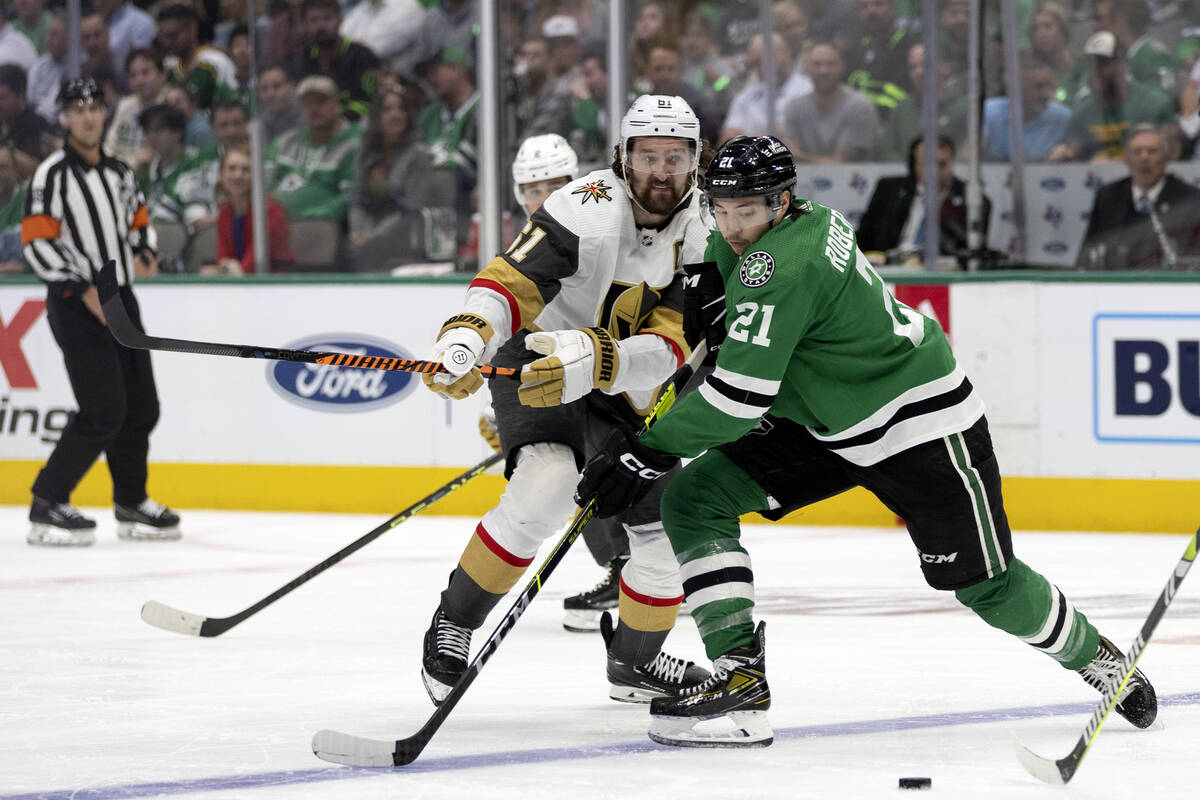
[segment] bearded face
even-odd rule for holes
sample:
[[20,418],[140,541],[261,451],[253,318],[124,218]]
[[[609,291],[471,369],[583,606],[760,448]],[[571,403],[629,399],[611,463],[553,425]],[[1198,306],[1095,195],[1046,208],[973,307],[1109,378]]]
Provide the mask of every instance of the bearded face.
[[647,212],[657,215],[668,215],[681,201],[692,186],[694,157],[691,141],[683,138],[663,137],[638,137],[630,141],[630,151],[624,159],[624,171],[631,193],[638,204]]

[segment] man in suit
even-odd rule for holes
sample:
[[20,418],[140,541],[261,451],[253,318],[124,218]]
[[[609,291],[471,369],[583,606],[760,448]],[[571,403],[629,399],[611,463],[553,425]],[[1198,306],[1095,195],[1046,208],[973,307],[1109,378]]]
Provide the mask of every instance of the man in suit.
[[[904,255],[921,254],[925,239],[925,203],[923,195],[923,175],[924,147],[921,138],[916,138],[909,147],[907,175],[881,178],[876,185],[867,209],[860,222],[857,237],[860,249],[877,263],[882,263],[889,251],[893,251],[894,260],[900,261]],[[953,175],[955,148],[953,140],[946,135],[938,135],[938,182],[941,201],[939,248],[942,255],[958,255],[967,249],[967,211],[965,182]],[[992,203],[985,195],[982,200],[983,238],[986,242]]]
[[1077,266],[1087,269],[1129,270],[1136,269],[1179,269],[1200,267],[1200,190],[1166,172],[1167,156],[1166,143],[1160,129],[1150,124],[1139,124],[1131,127],[1125,141],[1125,160],[1130,172],[1129,177],[1104,185],[1096,192],[1088,225],[1077,259]]

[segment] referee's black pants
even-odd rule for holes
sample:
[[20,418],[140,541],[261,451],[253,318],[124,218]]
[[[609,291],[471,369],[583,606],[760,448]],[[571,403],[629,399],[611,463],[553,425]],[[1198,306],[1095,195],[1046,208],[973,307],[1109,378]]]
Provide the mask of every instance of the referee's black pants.
[[[47,319],[61,351],[79,409],[63,431],[60,440],[32,486],[33,495],[51,502],[68,502],[70,494],[103,451],[113,481],[113,503],[134,507],[146,498],[148,439],[159,418],[159,404],[148,351],[130,349],[120,345],[77,296],[62,298],[52,290],[47,296]],[[120,294],[132,320],[141,329],[140,312],[131,289],[123,287]]]

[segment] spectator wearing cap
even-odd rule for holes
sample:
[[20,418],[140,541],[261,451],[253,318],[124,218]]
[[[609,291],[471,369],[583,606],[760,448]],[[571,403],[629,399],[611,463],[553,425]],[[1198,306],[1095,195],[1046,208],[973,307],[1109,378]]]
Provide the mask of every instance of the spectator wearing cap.
[[521,43],[514,57],[512,101],[516,127],[515,143],[531,135],[547,133],[567,134],[569,127],[572,97],[554,81],[550,71],[549,42],[543,37],[529,37]]
[[27,72],[36,60],[38,55],[36,48],[27,36],[8,23],[4,14],[0,12],[0,64],[17,64]]
[[301,16],[308,38],[308,46],[296,60],[292,73],[300,77],[323,75],[330,77],[338,88],[343,115],[351,122],[366,116],[375,90],[375,79],[380,61],[369,48],[354,42],[339,33],[341,21],[341,8],[337,0],[302,0]]
[[56,123],[58,117],[56,98],[65,73],[68,44],[65,29],[65,17],[60,13],[52,17],[47,29],[46,52],[37,59],[28,73],[28,97],[33,98],[33,105],[36,111],[51,124]]
[[213,135],[207,114],[199,109],[193,94],[186,86],[168,84],[163,96],[163,101],[183,112],[186,120],[185,145],[190,148],[197,149],[211,145],[214,141]]
[[1089,59],[1090,92],[1080,100],[1073,109],[1065,140],[1051,151],[1047,159],[1051,162],[1078,160],[1114,161],[1124,158],[1124,134],[1134,123],[1145,122],[1157,125],[1174,125],[1175,117],[1172,100],[1155,87],[1142,84],[1131,84],[1128,78],[1124,50],[1111,31],[1099,31],[1091,35],[1084,45],[1084,56]]
[[145,139],[148,158],[137,171],[138,185],[144,190],[148,210],[152,220],[168,221],[184,224],[183,204],[179,199],[176,187],[178,177],[187,166],[191,152],[185,147],[185,133],[187,122],[184,112],[170,105],[159,103],[148,107],[139,113],[137,120]]
[[582,81],[580,64],[581,48],[579,23],[576,18],[569,15],[561,14],[549,17],[542,25],[541,34],[548,46],[548,59],[550,78],[555,85],[556,91],[569,97],[581,96],[582,88]]
[[151,47],[156,35],[156,28],[154,20],[149,14],[128,0],[92,0],[92,9],[106,20],[109,36],[109,45],[115,65],[123,66],[131,50]]
[[16,64],[0,64],[0,145],[13,148],[17,171],[22,181],[27,180],[43,157],[57,147],[57,142],[50,142],[50,124],[27,104],[27,78],[24,70]]
[[123,160],[137,171],[151,158],[138,117],[143,110],[163,101],[166,88],[166,74],[160,57],[148,49],[134,49],[126,56],[126,73],[129,79],[131,92],[117,103],[104,140],[105,152]]
[[275,139],[265,155],[266,185],[285,210],[289,219],[322,218],[333,220],[345,228],[353,183],[355,157],[361,145],[362,134],[359,124],[343,120],[337,84],[327,75],[310,75],[298,83],[297,92],[301,110],[302,126]]
[[360,0],[346,15],[341,22],[340,31],[342,36],[369,48],[382,61],[387,62],[411,46],[420,30],[426,11],[418,0]]
[[194,98],[198,108],[207,110],[218,95],[218,90],[228,91],[230,87],[236,86],[236,72],[233,62],[226,54],[211,46],[199,44],[199,18],[196,11],[189,5],[167,5],[158,12],[159,38],[168,54],[164,60],[164,65],[169,75],[174,81],[185,84]]
[[1095,6],[1096,30],[1112,32],[1124,50],[1130,78],[1139,83],[1155,87],[1172,97],[1178,90],[1178,74],[1179,64],[1174,55],[1161,41],[1149,35],[1148,30],[1151,19],[1151,13],[1146,0],[1098,0]]
[[13,0],[12,5],[17,15],[9,22],[14,28],[27,36],[39,54],[46,53],[48,28],[52,15],[45,7],[45,0]]
[[1129,176],[1097,189],[1077,265],[1089,269],[1170,269],[1200,266],[1200,190],[1166,171],[1168,160],[1166,142],[1159,128],[1142,122],[1129,129],[1124,150]]
[[472,79],[473,71],[471,60],[467,53],[454,46],[447,46],[434,57],[419,67],[419,73],[434,95],[434,102],[425,108],[418,118],[418,126],[433,156],[434,166],[450,169],[456,177],[456,193],[455,210],[457,225],[457,243],[466,243],[474,204],[472,197],[477,182],[478,134],[476,115],[479,96]]

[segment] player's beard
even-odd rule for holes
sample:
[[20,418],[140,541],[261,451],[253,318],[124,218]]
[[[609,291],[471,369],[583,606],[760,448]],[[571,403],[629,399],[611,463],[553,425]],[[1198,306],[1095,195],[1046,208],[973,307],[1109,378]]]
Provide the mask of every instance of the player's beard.
[[651,176],[647,176],[644,180],[635,185],[633,193],[636,201],[648,213],[658,215],[667,215],[675,209],[686,194],[689,183],[685,183],[683,189],[678,188],[674,177],[667,180],[667,191],[655,190],[655,179]]

